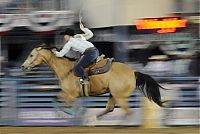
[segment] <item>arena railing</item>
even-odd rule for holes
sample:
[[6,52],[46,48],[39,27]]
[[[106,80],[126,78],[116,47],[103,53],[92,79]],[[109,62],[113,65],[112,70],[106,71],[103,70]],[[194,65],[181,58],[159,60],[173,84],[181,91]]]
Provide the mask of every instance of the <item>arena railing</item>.
[[[60,90],[60,86],[58,84],[57,78],[55,78],[51,71],[46,68],[48,67],[41,67],[40,70],[28,72],[27,74],[23,74],[19,69],[14,69],[10,70],[11,76],[3,78],[0,78],[1,86],[0,94],[1,98],[0,103],[0,114],[1,112],[0,121],[0,125],[27,125],[29,124],[36,125],[37,123],[34,124],[36,117],[34,117],[36,113],[42,113],[38,117],[46,114],[45,118],[37,120],[43,121],[43,124],[39,124],[42,125],[77,125],[72,121],[68,121],[71,117],[62,113],[63,116],[61,118],[57,113],[54,103],[54,99],[58,94]],[[195,112],[199,107],[199,77],[182,77],[153,77],[163,85],[164,84],[172,87],[173,91],[176,91],[176,98],[172,102],[169,107],[165,110],[164,115],[165,120],[163,120],[163,124],[168,125],[173,125],[182,124],[179,122],[174,121],[174,122],[171,121],[178,112],[183,111],[191,111]],[[94,97],[81,98],[82,101],[81,105],[89,109],[98,110],[102,110],[106,105],[109,94],[105,94],[100,96]],[[139,92],[135,92],[129,97],[130,106],[137,113],[141,113],[141,111],[143,104],[142,100],[142,96]],[[141,119],[143,118],[141,114],[136,114],[140,116],[135,119],[135,125],[142,125]],[[188,82],[183,85],[183,81]],[[49,116],[53,113],[53,118]],[[53,119],[49,122],[49,118]],[[48,123],[52,121],[54,123]],[[59,123],[62,121],[63,124]],[[47,112],[49,115],[47,117]],[[189,120],[189,117],[186,119]],[[177,120],[180,120],[178,117]],[[169,84],[165,83],[169,82]],[[29,116],[27,115],[29,112]],[[29,123],[26,122],[29,121]],[[195,123],[192,124],[195,125]]]

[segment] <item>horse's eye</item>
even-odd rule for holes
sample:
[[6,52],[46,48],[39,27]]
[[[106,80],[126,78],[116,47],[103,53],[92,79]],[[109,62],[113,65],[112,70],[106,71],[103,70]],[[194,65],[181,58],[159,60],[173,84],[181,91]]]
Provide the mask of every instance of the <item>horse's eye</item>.
[[30,57],[33,57],[33,55],[30,55]]

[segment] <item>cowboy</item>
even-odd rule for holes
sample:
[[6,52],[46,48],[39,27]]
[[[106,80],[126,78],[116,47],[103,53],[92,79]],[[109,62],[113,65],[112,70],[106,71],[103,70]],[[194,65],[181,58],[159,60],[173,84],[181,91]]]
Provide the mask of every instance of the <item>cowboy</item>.
[[81,57],[78,60],[74,67],[74,70],[76,74],[80,77],[80,84],[84,85],[84,84],[89,82],[88,74],[84,71],[84,68],[88,67],[90,65],[97,59],[99,55],[99,53],[98,49],[90,42],[86,40],[91,39],[89,38],[93,37],[93,33],[87,28],[86,29],[80,21],[80,29],[85,33],[83,34],[75,34],[73,29],[68,28],[63,32],[61,32],[61,35],[64,35],[64,39],[66,42],[66,43],[62,49],[60,52],[59,50],[59,52],[54,49],[52,50],[54,54],[58,57],[62,57],[67,54],[70,50],[71,48],[73,51],[77,51],[81,53]]

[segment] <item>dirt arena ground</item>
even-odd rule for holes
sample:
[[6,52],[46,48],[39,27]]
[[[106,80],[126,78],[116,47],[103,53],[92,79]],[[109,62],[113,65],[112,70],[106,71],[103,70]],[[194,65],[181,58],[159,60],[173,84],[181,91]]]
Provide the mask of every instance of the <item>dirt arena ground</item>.
[[200,130],[199,127],[182,127],[164,128],[160,128],[146,129],[135,127],[0,127],[0,134],[107,134],[111,133],[116,134],[200,134]]

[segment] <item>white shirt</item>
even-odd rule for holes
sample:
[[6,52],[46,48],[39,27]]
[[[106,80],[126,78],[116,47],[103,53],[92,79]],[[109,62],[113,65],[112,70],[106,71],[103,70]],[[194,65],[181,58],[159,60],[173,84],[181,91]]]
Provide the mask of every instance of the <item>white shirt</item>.
[[85,34],[77,34],[73,36],[75,37],[71,37],[69,40],[64,46],[60,52],[56,51],[54,52],[57,57],[62,57],[72,49],[72,50],[77,51],[81,53],[84,53],[87,48],[94,47],[94,45],[88,41],[87,40],[91,38],[93,35],[93,34],[88,28],[84,28],[81,30],[83,30]]

